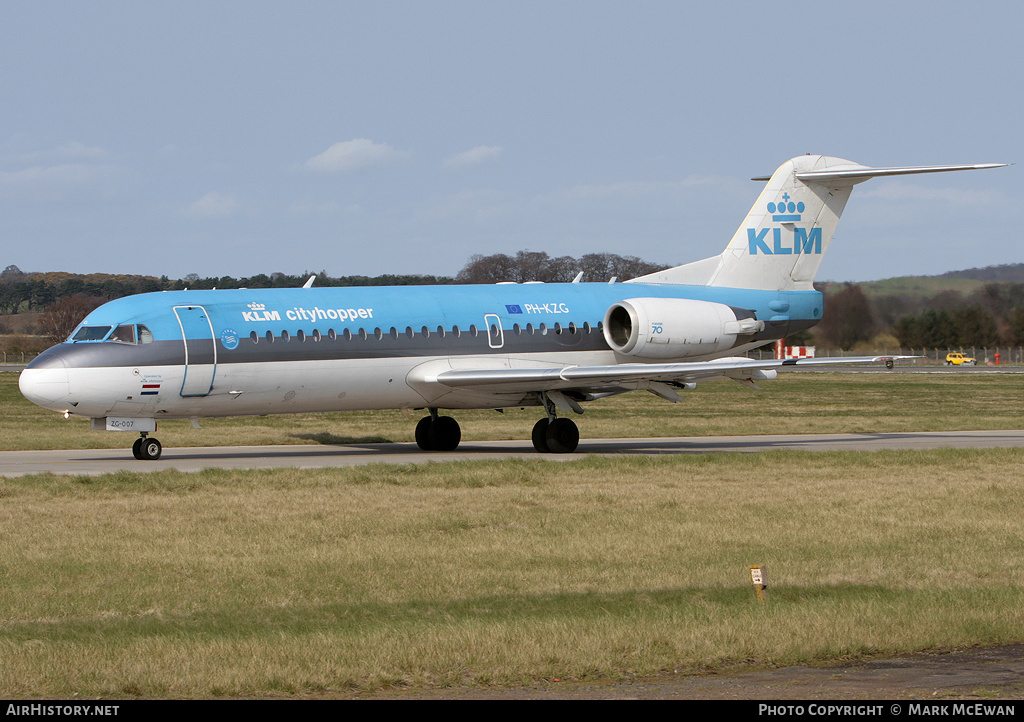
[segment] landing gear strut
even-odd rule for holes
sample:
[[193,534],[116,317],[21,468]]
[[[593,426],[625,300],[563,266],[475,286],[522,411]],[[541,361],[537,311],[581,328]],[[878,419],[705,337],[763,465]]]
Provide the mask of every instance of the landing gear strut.
[[547,417],[540,419],[532,429],[532,441],[536,450],[541,453],[571,453],[575,451],[579,442],[579,431],[577,425],[570,419],[556,417],[556,407],[546,394],[542,393],[541,398],[547,412]]
[[147,432],[142,432],[140,436],[134,443],[132,449],[134,457],[139,460],[155,460],[159,458],[162,452],[162,444],[155,438],[149,438]]
[[454,418],[446,416],[439,416],[437,408],[430,408],[430,415],[422,418],[416,426],[415,437],[418,447],[425,451],[452,451],[457,448],[461,440],[461,430],[458,423]]

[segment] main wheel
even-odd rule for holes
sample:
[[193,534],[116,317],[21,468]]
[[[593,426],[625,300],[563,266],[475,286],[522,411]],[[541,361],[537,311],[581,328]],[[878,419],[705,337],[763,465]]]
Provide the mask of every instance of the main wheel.
[[544,453],[550,453],[547,440],[547,433],[550,422],[546,417],[539,420],[534,426],[532,432],[532,442],[537,452]]
[[432,417],[426,415],[418,423],[415,430],[415,440],[420,449],[426,451],[431,451],[430,438],[429,434],[432,423]]
[[461,441],[461,430],[456,420],[452,417],[442,416],[433,420],[429,427],[428,440],[431,450],[442,451],[454,451]]
[[577,425],[572,420],[565,418],[559,418],[552,421],[548,427],[546,434],[547,446],[552,453],[571,453],[575,451],[579,442],[579,431]]
[[142,445],[145,439],[141,436],[136,439],[132,446],[132,450],[134,458],[138,460],[143,460],[142,451]]

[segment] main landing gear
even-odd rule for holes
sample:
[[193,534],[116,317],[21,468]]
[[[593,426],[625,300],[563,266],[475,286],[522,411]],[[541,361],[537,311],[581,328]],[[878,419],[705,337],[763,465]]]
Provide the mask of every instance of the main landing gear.
[[571,453],[575,451],[579,442],[579,431],[577,425],[571,419],[563,418],[542,418],[534,425],[532,433],[532,441],[536,450],[541,453]]
[[155,438],[149,438],[147,432],[142,432],[140,436],[134,443],[132,449],[134,457],[139,460],[155,460],[159,458],[162,452],[162,444]]
[[[536,423],[532,431],[532,444],[539,453],[572,453],[577,449],[579,441],[579,430],[575,422],[567,418],[556,418],[556,404],[543,392],[541,396],[547,415]],[[416,426],[415,437],[417,445],[424,451],[454,451],[461,441],[461,430],[457,421],[451,417],[438,415],[438,408],[429,408],[430,415],[422,418]]]
[[577,425],[570,418],[556,418],[556,407],[547,393],[541,393],[541,399],[548,415],[536,423],[532,431],[532,441],[536,450],[541,453],[571,453],[575,451],[579,442],[579,431]]
[[454,418],[446,416],[439,416],[437,408],[430,408],[430,415],[422,418],[416,426],[415,437],[418,447],[425,451],[454,451],[461,441],[461,430],[458,423]]

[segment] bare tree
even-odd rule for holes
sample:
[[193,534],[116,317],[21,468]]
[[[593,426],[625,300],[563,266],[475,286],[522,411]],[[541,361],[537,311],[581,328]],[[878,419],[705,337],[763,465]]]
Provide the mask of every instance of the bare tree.
[[81,321],[94,309],[103,303],[106,299],[81,295],[75,295],[55,302],[49,305],[40,317],[39,324],[44,335],[55,343],[63,342]]

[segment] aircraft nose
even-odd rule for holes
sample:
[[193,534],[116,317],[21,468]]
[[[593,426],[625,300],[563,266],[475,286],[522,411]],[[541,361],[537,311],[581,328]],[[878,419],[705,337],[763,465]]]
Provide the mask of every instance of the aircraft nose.
[[65,412],[70,401],[70,387],[68,369],[62,361],[57,364],[51,363],[42,368],[36,368],[28,367],[21,372],[19,379],[19,387],[22,394],[30,401],[40,406]]

